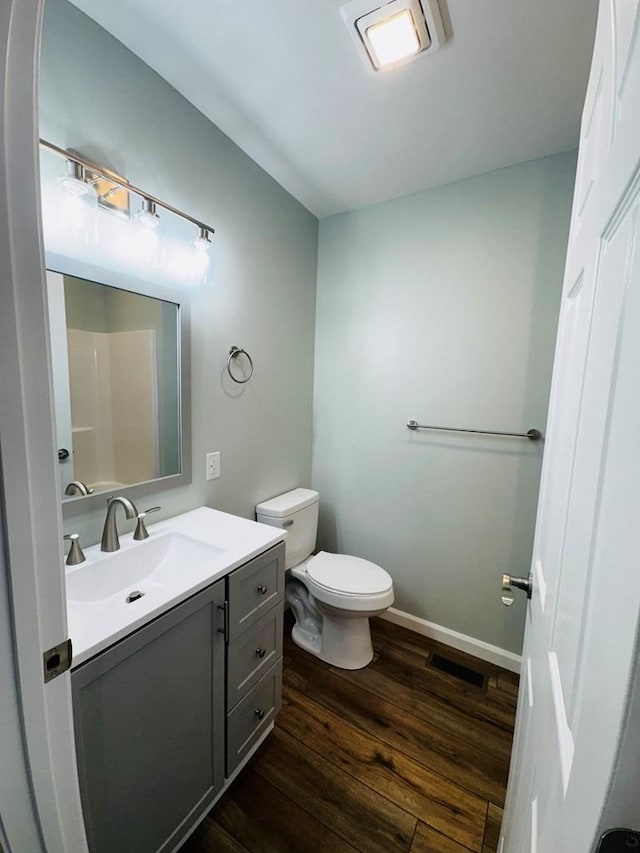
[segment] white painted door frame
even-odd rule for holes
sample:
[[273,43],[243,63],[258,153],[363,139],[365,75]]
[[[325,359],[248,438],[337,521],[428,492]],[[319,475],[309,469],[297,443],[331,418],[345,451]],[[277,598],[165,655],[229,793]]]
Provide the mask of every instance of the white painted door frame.
[[[0,810],[5,843],[13,853],[42,849],[49,853],[83,853],[87,850],[78,785],[73,734],[69,672],[44,685],[42,652],[67,638],[63,580],[62,525],[57,479],[48,330],[40,210],[37,93],[40,43],[44,0],[4,0],[0,16],[2,114],[0,204],[0,454],[2,476],[4,553],[1,590],[8,594],[5,602],[12,614],[13,660],[7,655],[0,657],[2,679],[14,723],[20,714],[25,750],[14,740],[16,767],[4,760],[0,764]],[[14,795],[18,795],[17,781],[24,780],[24,763],[28,769],[30,791],[23,786],[19,802],[6,800],[3,794],[13,786]],[[11,720],[2,719],[3,734],[10,734]]]

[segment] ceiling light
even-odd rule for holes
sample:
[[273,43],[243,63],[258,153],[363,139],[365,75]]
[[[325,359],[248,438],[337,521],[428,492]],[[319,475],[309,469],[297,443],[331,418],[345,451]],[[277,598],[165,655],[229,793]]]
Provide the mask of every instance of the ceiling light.
[[372,9],[372,0],[352,0],[339,9],[350,33],[369,69],[376,72],[401,66],[424,54],[437,50],[446,39],[437,0],[393,0]]
[[383,67],[416,54],[421,47],[411,11],[407,9],[367,28],[365,34],[374,55],[374,61],[377,67]]
[[208,229],[201,227],[199,229],[199,235],[194,241],[194,246],[198,249],[202,251],[209,251],[211,244],[211,242]]
[[142,209],[136,213],[136,218],[139,224],[145,228],[150,229],[155,229],[159,223],[159,217],[156,211],[156,203],[150,199],[146,198],[143,198],[142,203]]

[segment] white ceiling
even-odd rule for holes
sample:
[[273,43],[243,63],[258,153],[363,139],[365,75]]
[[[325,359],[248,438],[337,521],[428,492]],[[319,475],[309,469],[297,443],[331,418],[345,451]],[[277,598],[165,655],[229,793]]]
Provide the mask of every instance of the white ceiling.
[[450,40],[439,51],[395,71],[373,75],[367,71],[338,11],[343,0],[185,0],[72,0],[161,75],[318,217],[368,205],[576,146],[595,27],[597,0],[439,0]]

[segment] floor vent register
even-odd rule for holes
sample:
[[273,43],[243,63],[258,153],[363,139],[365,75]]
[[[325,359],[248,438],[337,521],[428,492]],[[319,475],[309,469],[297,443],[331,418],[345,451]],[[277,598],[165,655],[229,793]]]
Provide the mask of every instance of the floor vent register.
[[482,673],[460,664],[441,655],[433,653],[430,658],[429,666],[444,672],[460,680],[470,684],[478,688],[484,689],[486,676]]

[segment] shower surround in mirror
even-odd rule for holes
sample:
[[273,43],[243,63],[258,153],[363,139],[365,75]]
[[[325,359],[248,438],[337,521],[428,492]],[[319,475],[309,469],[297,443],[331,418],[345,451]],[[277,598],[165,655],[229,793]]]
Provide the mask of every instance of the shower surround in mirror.
[[173,303],[74,277],[49,271],[47,276],[51,309],[51,325],[58,447],[70,450],[69,458],[61,460],[60,478],[63,491],[71,481],[80,481],[97,493],[180,473],[180,419],[179,404],[178,307]]
[[68,328],[67,332],[74,477],[97,491],[119,488],[127,484],[153,479],[159,475],[158,420],[158,386],[155,330],[143,329],[126,332],[97,332]]

